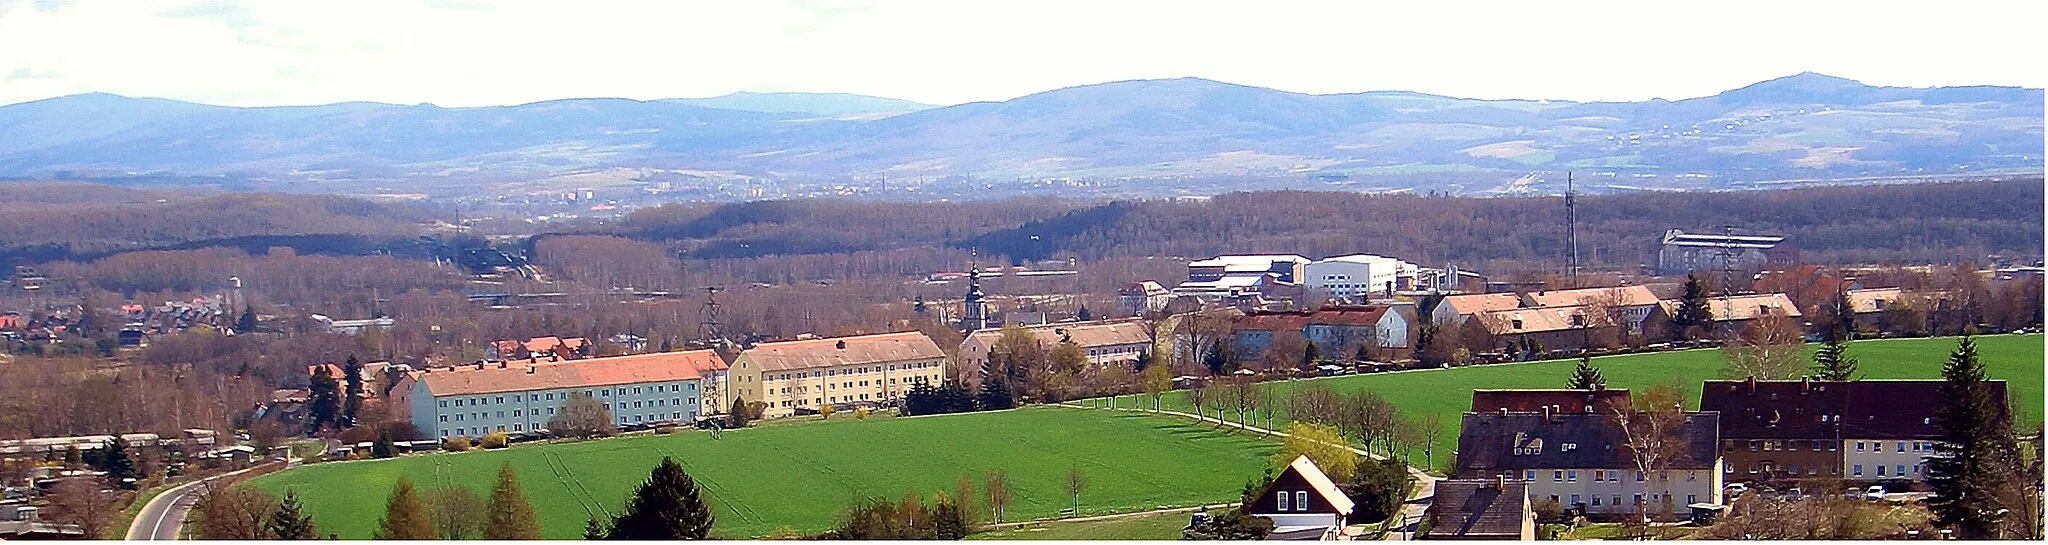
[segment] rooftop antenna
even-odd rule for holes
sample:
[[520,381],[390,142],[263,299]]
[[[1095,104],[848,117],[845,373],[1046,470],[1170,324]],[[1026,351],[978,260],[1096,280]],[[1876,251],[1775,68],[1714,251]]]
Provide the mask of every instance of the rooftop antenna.
[[1567,226],[1566,239],[1566,250],[1567,272],[1571,289],[1579,288],[1579,262],[1578,243],[1575,230],[1575,195],[1573,189],[1571,172],[1567,171],[1567,184],[1564,199]]

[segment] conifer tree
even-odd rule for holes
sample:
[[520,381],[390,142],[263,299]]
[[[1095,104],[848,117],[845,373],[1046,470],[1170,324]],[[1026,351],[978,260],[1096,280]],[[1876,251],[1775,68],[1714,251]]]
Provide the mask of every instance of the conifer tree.
[[107,442],[99,459],[98,469],[106,473],[105,478],[111,486],[122,488],[132,488],[133,483],[127,479],[141,479],[121,440],[113,439]]
[[593,514],[591,517],[587,519],[586,526],[583,536],[584,540],[605,540],[608,530],[602,522]]
[[316,434],[326,425],[339,422],[341,408],[339,386],[336,380],[321,369],[310,374],[310,390],[306,420],[308,434]]
[[245,305],[244,310],[237,321],[236,328],[236,334],[254,332],[257,326],[257,317],[253,311],[253,307]]
[[982,410],[1000,410],[1014,408],[1015,402],[1006,383],[1001,377],[992,376],[985,381],[978,395],[978,404]]
[[349,355],[342,367],[344,386],[341,404],[341,412],[337,427],[342,428],[353,427],[356,423],[364,387],[361,375],[363,366],[354,355]]
[[1311,341],[1306,343],[1299,366],[1300,369],[1305,372],[1315,372],[1317,363],[1321,358],[1320,348],[1315,342]]
[[672,458],[666,457],[653,471],[649,479],[636,490],[622,514],[614,520],[606,535],[608,539],[645,540],[701,540],[707,537],[714,518],[694,482]]
[[1846,346],[1843,340],[1846,337],[1836,337],[1826,342],[1816,351],[1813,357],[1816,379],[1826,381],[1848,381],[1856,379],[1857,359],[1846,354]]
[[288,490],[266,523],[266,528],[271,538],[279,540],[311,540],[318,539],[318,530],[311,516],[303,512],[302,506],[296,497],[295,490]]
[[377,437],[371,449],[372,456],[379,459],[396,457],[397,453],[391,430],[387,428],[379,429]]
[[373,532],[373,539],[382,540],[429,540],[437,538],[435,529],[424,505],[408,478],[401,474],[388,498],[384,516],[380,519],[378,528]]
[[502,463],[489,501],[487,522],[483,535],[486,540],[537,540],[542,538],[536,513],[524,494],[509,463]]
[[1853,340],[1856,329],[1854,308],[1848,297],[1845,289],[1839,289],[1828,305],[1828,310],[1834,323],[1825,333],[1828,341],[1844,341]]
[[1670,322],[1674,330],[1672,338],[1682,340],[1686,340],[1690,330],[1695,327],[1706,327],[1712,320],[1708,306],[1708,299],[1704,286],[1695,275],[1688,273],[1684,288],[1679,304]]
[[1994,397],[1994,392],[1987,382],[1972,339],[1964,337],[1943,368],[1944,383],[1940,390],[1940,403],[1933,418],[1938,438],[1934,454],[1927,460],[1927,483],[1934,491],[1927,504],[1938,525],[1955,528],[1958,538],[1969,540],[1991,539],[2002,518],[2001,509],[2038,509],[2038,506],[2004,506],[1996,493],[2004,481],[2012,477],[2017,452],[2011,432],[2009,417]]
[[1604,387],[1604,379],[1599,370],[1590,365],[1590,357],[1582,355],[1574,372],[1568,383],[1568,388],[1583,390],[1595,390]]
[[727,417],[726,427],[735,429],[745,427],[750,421],[748,408],[745,403],[745,400],[736,396]]

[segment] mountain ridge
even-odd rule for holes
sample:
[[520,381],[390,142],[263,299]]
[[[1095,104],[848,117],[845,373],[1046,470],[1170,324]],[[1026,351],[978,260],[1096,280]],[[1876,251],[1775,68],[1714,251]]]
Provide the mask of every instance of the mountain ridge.
[[721,179],[805,183],[866,176],[1115,178],[1197,176],[1352,178],[1394,176],[1412,189],[1451,183],[1458,192],[1513,192],[1528,174],[1578,168],[1646,187],[1690,187],[1673,177],[1720,179],[1728,183],[1777,177],[1861,177],[1951,172],[2038,171],[2041,157],[2041,90],[2000,86],[1914,88],[1873,86],[1808,71],[1702,97],[1628,102],[1461,98],[1406,91],[1306,94],[1200,78],[1117,81],[1047,90],[1010,99],[941,106],[848,94],[760,93],[691,99],[569,98],[506,106],[450,107],[365,102],[248,108],[93,93],[0,106],[0,176],[147,172],[302,180],[322,184],[433,182],[449,185],[540,179],[607,168],[711,173]]

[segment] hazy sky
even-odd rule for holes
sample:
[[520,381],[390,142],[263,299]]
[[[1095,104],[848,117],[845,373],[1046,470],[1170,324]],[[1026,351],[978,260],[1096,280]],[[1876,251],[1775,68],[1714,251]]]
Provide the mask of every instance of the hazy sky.
[[1119,80],[1192,76],[1308,93],[1401,89],[1468,97],[1632,100],[1702,96],[1774,77],[1810,70],[1881,85],[2048,85],[2040,34],[2045,2],[1703,2],[1680,5],[1663,2],[1239,2],[766,2],[200,1],[0,1],[0,104],[95,91],[237,105],[309,104],[359,100],[452,106],[512,104],[567,97],[707,97],[741,90],[851,92],[943,104],[1004,99],[1062,87]]

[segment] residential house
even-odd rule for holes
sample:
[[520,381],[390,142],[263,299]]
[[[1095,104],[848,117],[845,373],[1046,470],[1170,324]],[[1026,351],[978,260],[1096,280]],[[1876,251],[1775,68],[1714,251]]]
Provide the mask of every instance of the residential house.
[[1301,540],[1330,540],[1340,534],[1346,518],[1354,509],[1354,504],[1323,471],[1305,456],[1298,456],[1263,490],[1258,493],[1249,505],[1248,514],[1269,519],[1275,525],[1270,539]]
[[1660,310],[1660,301],[1649,288],[1637,285],[1627,286],[1540,291],[1524,293],[1520,297],[1523,307],[1573,307],[1582,306],[1606,309],[1609,314],[1609,320],[1631,334],[1641,335],[1644,331],[1646,323],[1656,311]]
[[[1083,350],[1089,362],[1101,368],[1111,365],[1129,366],[1152,350],[1152,337],[1144,322],[1132,320],[1050,324],[1023,328],[1035,341],[1040,348],[1049,351],[1060,342],[1073,342]],[[1002,329],[984,329],[969,334],[959,347],[956,360],[963,368],[990,371],[986,367],[992,350],[1002,337]]]
[[813,411],[827,405],[839,408],[894,405],[913,385],[920,383],[939,384],[944,378],[945,353],[925,334],[916,331],[896,333],[764,343],[745,351],[731,364],[728,392],[742,401],[766,403],[764,417],[791,416],[800,410]]
[[1521,307],[1521,299],[1516,293],[1488,293],[1484,294],[1467,294],[1446,296],[1433,308],[1431,321],[1439,326],[1446,329],[1461,325],[1473,316],[1485,312],[1515,309]]
[[1609,345],[1621,329],[1609,321],[1597,319],[1597,308],[1576,307],[1541,307],[1481,312],[1473,319],[1484,328],[1494,347],[1519,351],[1518,356],[1531,358],[1550,351],[1573,351]]
[[[1716,328],[1738,329],[1752,321],[1773,313],[1783,313],[1787,318],[1800,319],[1805,314],[1783,293],[1765,293],[1742,295],[1709,297],[1706,304],[1710,318]],[[1680,300],[1668,299],[1660,303],[1667,316],[1676,316]]]
[[1568,508],[1594,515],[1634,514],[1639,508],[1658,518],[1690,516],[1689,505],[1699,503],[1721,504],[1722,471],[1718,448],[1718,414],[1713,412],[1684,412],[1676,436],[1683,439],[1671,450],[1667,469],[1660,472],[1641,472],[1618,415],[1580,412],[1473,412],[1464,414],[1459,441],[1455,477],[1461,479],[1490,479],[1501,477],[1526,483],[1531,498],[1552,500]]
[[1409,325],[1403,314],[1381,305],[1366,306],[1328,306],[1316,311],[1270,312],[1254,312],[1234,321],[1234,349],[1241,358],[1253,358],[1265,352],[1276,334],[1298,334],[1317,346],[1319,353],[1340,358],[1349,358],[1362,346],[1385,348],[1406,348],[1409,344]]
[[1603,387],[1595,390],[1567,389],[1474,389],[1470,412],[1528,412],[1539,413],[1548,408],[1556,413],[1575,412],[1594,414],[1619,414],[1633,411],[1629,389],[1608,389]]
[[392,390],[392,407],[398,418],[410,420],[425,436],[444,439],[452,436],[478,437],[494,431],[505,432],[542,431],[573,393],[581,392],[602,402],[619,425],[693,421],[700,412],[700,369],[719,357],[708,349],[586,359],[569,364],[542,360],[469,364],[443,368],[430,368],[408,374]]
[[[1737,381],[1706,381],[1702,391],[1701,409],[1721,412],[1721,451],[1728,481],[1765,481],[1815,479],[1841,479],[1853,481],[1924,481],[1925,463],[1938,436],[1932,424],[1943,380],[1775,381]],[[2007,405],[2005,381],[1988,381],[2001,410]]]
[[1435,485],[1434,496],[1425,516],[1429,524],[1428,540],[1510,540],[1535,541],[1536,522],[1529,491],[1529,483],[1497,476],[1491,479],[1455,479],[1438,481]]
[[1156,282],[1148,280],[1127,285],[1120,290],[1116,317],[1142,316],[1152,313],[1163,312],[1172,296],[1171,292]]

